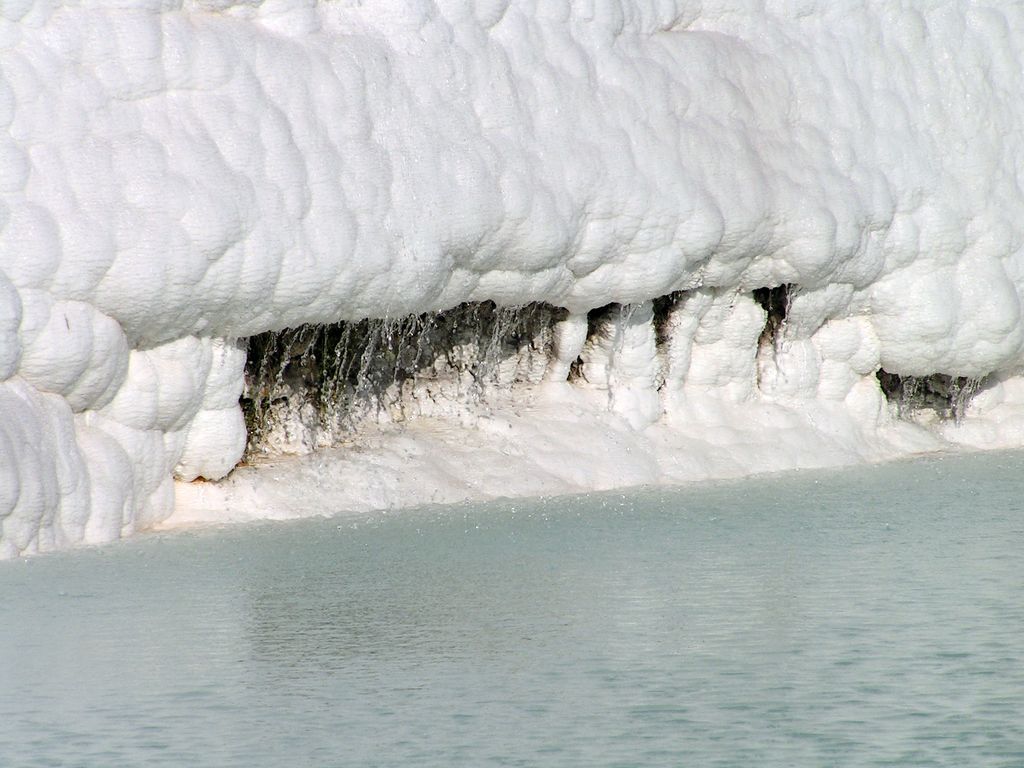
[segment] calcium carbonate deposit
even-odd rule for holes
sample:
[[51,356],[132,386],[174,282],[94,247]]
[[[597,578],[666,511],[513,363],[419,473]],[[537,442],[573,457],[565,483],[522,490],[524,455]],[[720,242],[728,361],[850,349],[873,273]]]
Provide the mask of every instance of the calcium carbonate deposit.
[[1024,191],[1024,6],[1016,2],[894,0],[317,0],[0,0],[0,555],[107,541],[161,523],[293,515],[472,497],[574,491],[881,459],[958,444],[980,447],[1024,445]]

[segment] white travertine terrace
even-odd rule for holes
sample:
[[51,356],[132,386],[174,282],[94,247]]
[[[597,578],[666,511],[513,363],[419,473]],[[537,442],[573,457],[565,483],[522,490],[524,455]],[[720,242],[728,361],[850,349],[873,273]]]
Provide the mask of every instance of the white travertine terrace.
[[[239,407],[246,336],[290,326],[446,309],[464,301],[547,302],[572,313],[559,330],[543,407],[573,414],[560,428],[616,434],[648,462],[613,482],[647,482],[745,471],[884,457],[953,440],[979,446],[1024,444],[1023,317],[1024,262],[1024,6],[1014,2],[871,0],[258,0],[240,3],[162,0],[1,0],[0,5],[0,556],[105,541],[166,519],[176,507],[173,479],[223,478],[242,455],[246,432]],[[988,377],[969,419],[911,437],[895,428],[874,376],[880,367],[897,374]],[[770,356],[756,354],[766,317],[750,291],[785,284],[796,285],[783,342]],[[835,437],[835,454],[771,442],[788,456],[751,452],[743,431],[779,430],[783,421],[814,446]],[[586,341],[585,313],[614,301],[626,305],[615,350]],[[610,392],[587,400],[562,381],[580,351],[589,367],[604,366]],[[582,451],[569,481],[521,486],[522,491],[599,488],[600,462]],[[657,351],[649,301],[681,289],[689,292],[668,318],[669,341]],[[573,462],[571,440],[558,457],[523,456],[522,470],[543,473]],[[519,429],[521,448],[543,438],[536,425]],[[179,503],[198,491],[180,484]]]

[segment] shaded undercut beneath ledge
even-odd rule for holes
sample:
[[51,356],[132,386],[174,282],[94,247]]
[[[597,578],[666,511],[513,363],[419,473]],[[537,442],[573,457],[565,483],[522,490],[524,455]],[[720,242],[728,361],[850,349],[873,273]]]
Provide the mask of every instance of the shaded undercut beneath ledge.
[[957,423],[961,421],[972,399],[982,386],[984,379],[936,373],[929,376],[907,376],[896,374],[880,369],[877,374],[880,386],[888,401],[896,405],[898,414],[905,419],[923,411],[932,411],[939,419],[951,419]]
[[397,421],[418,414],[417,397],[446,397],[468,402],[479,400],[490,385],[540,381],[549,356],[553,327],[567,312],[540,302],[519,307],[499,307],[490,301],[463,304],[443,312],[419,314],[396,319],[369,319],[325,325],[311,325],[260,334],[249,339],[242,406],[249,434],[247,455],[265,452],[282,431],[300,423],[316,447],[336,442],[368,417]]

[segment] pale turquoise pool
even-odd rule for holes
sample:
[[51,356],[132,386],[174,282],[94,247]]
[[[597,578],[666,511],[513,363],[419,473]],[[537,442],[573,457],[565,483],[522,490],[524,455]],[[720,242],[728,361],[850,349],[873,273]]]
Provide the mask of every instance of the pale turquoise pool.
[[112,547],[0,563],[0,766],[1024,766],[1024,454],[990,454],[823,473],[803,473],[707,486],[468,506],[148,536]]

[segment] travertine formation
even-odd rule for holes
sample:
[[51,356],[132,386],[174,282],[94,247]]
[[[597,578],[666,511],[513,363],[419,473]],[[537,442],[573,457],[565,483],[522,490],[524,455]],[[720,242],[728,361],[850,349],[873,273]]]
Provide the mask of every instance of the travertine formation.
[[[701,428],[727,445],[754,409],[774,404],[807,417],[815,435],[859,432],[847,457],[869,459],[892,420],[876,374],[973,382],[971,413],[931,433],[977,445],[1021,445],[1024,258],[1024,7],[1016,3],[795,0],[299,0],[181,2],[174,0],[4,0],[0,5],[0,556],[107,540],[167,518],[175,507],[173,478],[222,478],[243,454],[246,430],[241,410],[246,337],[289,327],[434,312],[473,302],[562,308],[542,389],[573,387],[612,393],[594,398],[640,433]],[[798,450],[787,460],[750,458],[745,470],[806,465]],[[784,318],[762,299],[786,286]],[[679,479],[683,470],[622,479]],[[670,449],[659,436],[650,455]]]

